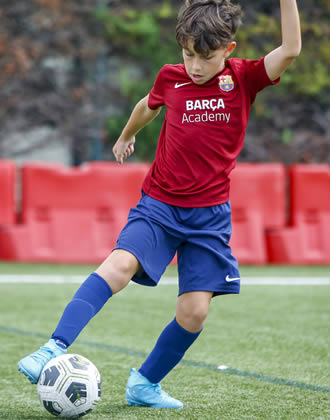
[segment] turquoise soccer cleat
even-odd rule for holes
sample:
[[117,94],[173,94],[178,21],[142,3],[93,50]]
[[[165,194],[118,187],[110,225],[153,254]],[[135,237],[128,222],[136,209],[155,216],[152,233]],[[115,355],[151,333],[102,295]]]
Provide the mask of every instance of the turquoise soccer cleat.
[[22,359],[18,363],[18,370],[28,377],[29,381],[33,384],[37,383],[44,367],[50,360],[58,356],[65,354],[68,350],[60,348],[56,343],[54,339],[51,339],[43,346],[37,351]]
[[161,389],[160,384],[154,384],[152,383],[135,369],[131,369],[129,378],[127,383],[126,390],[126,398],[129,405],[144,406],[155,408],[174,408],[178,409],[183,408],[183,403],[180,401],[173,398]]

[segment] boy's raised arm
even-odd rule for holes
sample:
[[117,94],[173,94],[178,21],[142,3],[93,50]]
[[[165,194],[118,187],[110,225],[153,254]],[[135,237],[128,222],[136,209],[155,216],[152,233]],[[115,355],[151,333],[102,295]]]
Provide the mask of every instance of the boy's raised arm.
[[115,144],[113,148],[113,153],[118,163],[122,164],[134,151],[135,135],[144,127],[148,124],[160,113],[161,107],[160,107],[155,110],[149,109],[148,102],[149,94],[137,103],[130,117],[119,138]]
[[271,52],[265,57],[265,66],[268,77],[272,80],[276,80],[281,75],[300,53],[301,49],[301,36],[299,15],[296,0],[280,0],[281,10],[282,45]]

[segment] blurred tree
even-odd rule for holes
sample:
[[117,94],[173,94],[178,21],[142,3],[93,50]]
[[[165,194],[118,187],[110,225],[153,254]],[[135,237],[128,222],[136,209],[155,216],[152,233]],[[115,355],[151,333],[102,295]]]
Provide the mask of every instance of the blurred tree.
[[[19,157],[24,154],[33,153],[34,143],[23,138],[31,139],[25,135],[33,131],[35,127],[44,127],[44,135],[38,142],[38,148],[47,148],[50,141],[65,142],[73,152],[72,161],[79,164],[91,156],[91,149],[95,143],[95,132],[103,129],[105,118],[104,113],[108,114],[105,104],[110,102],[110,94],[106,90],[107,83],[99,78],[93,79],[93,75],[99,75],[98,67],[101,59],[108,56],[109,45],[104,38],[102,29],[92,16],[92,12],[96,7],[107,3],[102,0],[85,0],[82,5],[72,0],[18,0],[14,2],[7,2],[0,0],[0,25],[2,29],[0,33],[0,157]],[[11,140],[13,134],[16,138],[15,145]],[[103,89],[99,88],[103,82]]]

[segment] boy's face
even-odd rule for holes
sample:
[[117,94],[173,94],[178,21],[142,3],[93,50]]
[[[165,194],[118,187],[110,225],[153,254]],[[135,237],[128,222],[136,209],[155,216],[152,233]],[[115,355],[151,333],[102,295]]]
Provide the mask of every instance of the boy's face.
[[183,57],[186,70],[189,76],[195,84],[201,85],[209,81],[212,77],[223,69],[225,60],[232,52],[236,46],[236,42],[231,42],[228,46],[224,48],[220,48],[216,50],[212,50],[207,56],[200,55],[194,50],[193,41],[188,39],[187,46],[183,50]]

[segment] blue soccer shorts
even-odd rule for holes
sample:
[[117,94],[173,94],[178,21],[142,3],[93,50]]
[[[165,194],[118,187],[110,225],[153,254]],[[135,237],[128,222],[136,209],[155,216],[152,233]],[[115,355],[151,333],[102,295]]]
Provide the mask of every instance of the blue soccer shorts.
[[150,286],[156,286],[169,263],[171,262],[177,250],[179,283],[179,295],[187,292],[198,291],[212,291],[214,295],[240,293],[240,277],[237,260],[232,254],[229,244],[231,233],[231,211],[230,202],[214,206],[198,208],[188,208],[169,205],[142,193],[142,197],[135,208],[131,209],[128,216],[128,222],[119,235],[115,249],[123,249],[128,251],[136,257],[143,268],[131,279],[137,283]]

